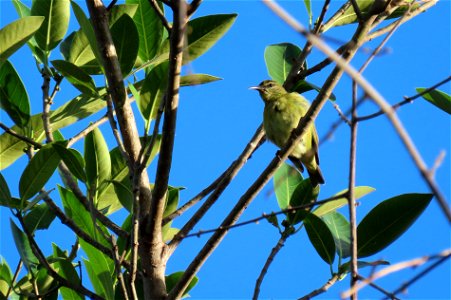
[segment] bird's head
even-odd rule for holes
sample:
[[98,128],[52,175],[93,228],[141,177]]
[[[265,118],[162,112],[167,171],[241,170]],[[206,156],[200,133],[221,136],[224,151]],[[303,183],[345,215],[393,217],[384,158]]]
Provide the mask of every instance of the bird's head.
[[273,80],[264,80],[257,86],[250,87],[250,89],[252,89],[257,90],[260,94],[261,98],[266,102],[274,101],[287,92],[283,86],[277,82]]

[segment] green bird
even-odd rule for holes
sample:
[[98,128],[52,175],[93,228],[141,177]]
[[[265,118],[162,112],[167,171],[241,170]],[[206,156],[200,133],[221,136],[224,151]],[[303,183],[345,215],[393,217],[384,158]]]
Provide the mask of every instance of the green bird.
[[[250,88],[258,91],[265,104],[263,125],[268,139],[280,148],[285,146],[292,132],[298,125],[300,120],[306,113],[310,105],[308,101],[302,96],[294,92],[290,93],[286,91],[284,87],[275,81],[271,80],[265,80],[257,86]],[[318,137],[314,123],[308,129],[301,141],[295,147],[289,158],[298,169],[303,173],[305,167],[310,177],[310,180],[313,187],[325,183],[323,176],[319,167],[318,144]]]

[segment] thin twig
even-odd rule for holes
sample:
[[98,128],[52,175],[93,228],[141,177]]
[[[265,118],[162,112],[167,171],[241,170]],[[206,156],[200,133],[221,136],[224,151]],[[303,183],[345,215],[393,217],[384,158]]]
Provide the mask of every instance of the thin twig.
[[[358,122],[356,121],[357,115],[357,85],[355,81],[353,81],[352,88],[352,102],[351,131],[349,168],[348,195],[348,207],[349,211],[350,227],[351,259],[351,263],[350,267],[351,271],[351,278],[350,282],[351,288],[356,285],[358,278],[358,251],[357,228],[357,221],[355,201],[355,195],[354,191],[356,178],[356,161],[357,157],[356,153],[357,147],[357,132]],[[351,296],[351,300],[357,300],[357,293],[353,293]]]
[[313,31],[314,34],[319,34],[323,25],[323,21],[327,11],[328,11],[330,3],[331,0],[325,0],[324,3],[324,4],[319,17]]
[[[424,179],[437,200],[444,214],[449,222],[451,222],[451,211],[445,198],[434,180],[430,175],[421,155],[397,116],[395,112],[387,102],[373,86],[339,55],[314,35],[309,35],[308,32],[294,19],[292,18],[287,20],[297,31],[307,35],[311,42],[336,63],[339,68],[347,73],[351,78],[357,82],[365,92],[385,113],[415,164]],[[275,2],[263,2],[268,6],[276,6]]]
[[284,232],[282,234],[276,245],[272,248],[271,252],[266,261],[256,281],[256,282],[252,299],[257,300],[259,296],[260,290],[261,285],[265,276],[266,275],[268,270],[276,255],[277,255],[284,245],[289,236],[291,236],[292,232],[292,231],[287,228],[286,228]]
[[362,13],[356,1],[357,0],[350,0],[351,3],[358,20],[359,23],[362,23],[364,20]]
[[187,11],[187,16],[190,17],[193,15],[198,8],[202,2],[204,0],[193,0],[189,5]]
[[431,271],[443,263],[448,259],[451,257],[451,255],[450,255],[439,257],[438,260],[429,266],[409,280],[401,285],[400,287],[393,292],[394,295],[398,294],[404,291],[410,286],[420,279],[426,275]]
[[[375,289],[379,291],[392,300],[401,300],[398,298],[392,293],[386,290],[378,285],[377,286],[374,282],[370,282],[369,285]],[[359,280],[365,280],[366,278],[360,275],[358,277]]]
[[[440,86],[450,81],[451,81],[451,76],[450,76],[438,83],[426,89],[425,90],[410,97],[405,97],[405,99],[393,105],[392,104],[392,109],[395,110],[402,106],[406,104],[412,103],[414,100],[431,91],[435,90]],[[377,112],[366,116],[362,116],[358,118],[358,121],[366,121],[384,114],[385,113],[382,109]]]
[[166,29],[169,32],[167,33],[171,33],[172,27],[169,23],[160,7],[156,1],[157,0],[149,0],[149,2],[152,7],[162,23],[162,24]]
[[42,266],[47,270],[48,274],[56,280],[62,285],[67,287],[88,297],[92,299],[96,299],[100,300],[104,298],[100,296],[84,287],[80,282],[77,284],[61,276],[54,270],[45,257],[35,240],[33,236],[28,229],[25,224],[23,218],[20,213],[17,213],[16,216],[20,223],[23,230],[26,235],[31,247],[33,253],[39,261]]
[[23,141],[28,144],[32,145],[34,148],[38,149],[42,148],[42,144],[37,142],[32,139],[18,133],[7,126],[4,123],[0,122],[0,128],[1,128],[7,133]]
[[257,129],[250,141],[237,159],[232,164],[221,179],[213,193],[208,198],[198,210],[176,235],[169,244],[169,251],[173,252],[175,249],[201,219],[217,200],[225,189],[230,183],[247,161],[259,144],[264,135],[264,131],[261,124]]
[[111,129],[112,129],[114,138],[115,138],[119,150],[130,169],[131,169],[131,164],[129,155],[128,155],[121,138],[119,130],[118,130],[116,122],[114,118],[114,109],[112,100],[110,95],[107,95],[106,104],[107,102],[107,115]]
[[295,213],[300,210],[306,210],[316,206],[320,205],[346,197],[348,197],[347,193],[337,195],[323,200],[319,200],[312,203],[305,204],[297,206],[293,206],[276,212],[272,212],[269,214],[263,213],[261,216],[227,226],[221,226],[213,229],[205,230],[200,230],[197,232],[186,235],[184,238],[196,237],[200,237],[202,235],[213,233],[222,230],[228,230],[244,226],[251,224],[257,224],[261,221],[270,217],[275,216],[282,214],[286,214]]
[[12,278],[9,287],[8,285],[8,289],[5,295],[5,299],[9,299],[8,298],[13,289],[13,285],[14,286],[17,279],[20,271],[23,265],[23,263],[22,259],[19,259],[19,261],[17,265],[16,269]]
[[451,249],[448,249],[438,254],[429,256],[425,256],[402,262],[386,267],[375,273],[366,279],[362,281],[353,288],[341,293],[341,298],[344,299],[349,297],[353,293],[361,289],[370,283],[378,279],[386,276],[392,273],[397,272],[403,270],[407,268],[420,266],[429,261],[433,259],[442,259],[440,258],[448,259],[451,255]]
[[[301,140],[307,129],[312,123],[327,100],[336,84],[343,73],[341,66],[336,66],[324,84],[322,89],[297,127],[292,133],[286,145],[271,162],[243,195],[220,226],[226,227],[234,224],[263,187],[270,179],[275,171],[289,155],[293,150],[296,144]],[[190,264],[179,281],[170,293],[168,297],[172,299],[180,298],[187,287],[189,283],[212,252],[218,245],[227,233],[227,229],[216,231],[197,255]],[[355,53],[361,44],[360,41],[367,32],[367,26],[359,26],[353,38],[355,41],[345,54],[344,62],[348,62]],[[306,36],[313,44],[317,44],[317,37],[310,34],[290,16],[289,25],[295,24],[296,30]],[[273,10],[277,10],[279,17],[281,12],[285,13],[283,19],[286,20],[287,13],[282,10],[275,2],[262,2]],[[371,18],[364,24],[371,22]]]
[[340,275],[336,274],[334,276],[327,281],[324,285],[319,288],[300,298],[297,300],[309,300],[312,298],[325,292],[332,286],[336,283],[339,278],[339,276]]
[[90,132],[104,123],[108,120],[108,115],[106,115],[95,121],[88,126],[77,134],[70,138],[67,145],[68,148],[74,144],[78,141],[82,139]]
[[185,212],[190,208],[196,204],[213,191],[215,190],[222,181],[225,176],[230,173],[230,171],[233,166],[233,163],[229,168],[220,175],[217,179],[204,189],[171,214],[167,216],[163,219],[163,225],[164,225],[173,220],[177,217],[181,215]]
[[115,267],[116,275],[123,293],[123,298],[121,299],[128,300],[129,300],[128,292],[127,287],[125,284],[124,278],[121,269],[121,261],[118,250],[118,246],[115,238],[112,234],[110,237],[110,243],[111,243],[113,247],[113,252],[112,250],[113,255],[113,259],[115,264]]

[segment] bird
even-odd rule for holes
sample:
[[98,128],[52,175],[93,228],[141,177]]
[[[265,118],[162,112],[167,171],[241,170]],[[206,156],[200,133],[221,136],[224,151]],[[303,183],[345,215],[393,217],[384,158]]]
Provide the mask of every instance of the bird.
[[[306,113],[310,104],[304,97],[295,92],[289,92],[280,84],[273,80],[264,80],[257,86],[249,87],[258,91],[265,105],[263,116],[263,125],[267,139],[280,148],[285,146],[291,134],[293,129],[297,128],[300,120]],[[309,175],[311,184],[314,187],[326,183],[319,167],[318,142],[318,136],[314,124],[311,124],[300,141],[289,156],[290,160],[300,172],[303,172],[305,167]]]

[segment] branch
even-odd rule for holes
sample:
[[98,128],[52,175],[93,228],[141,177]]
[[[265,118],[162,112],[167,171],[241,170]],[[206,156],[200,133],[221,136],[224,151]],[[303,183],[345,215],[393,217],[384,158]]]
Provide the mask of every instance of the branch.
[[406,261],[398,263],[382,269],[379,271],[373,274],[368,278],[364,280],[353,288],[346,291],[341,294],[342,299],[348,298],[351,294],[361,289],[370,283],[378,279],[386,276],[392,273],[400,271],[407,268],[420,266],[429,261],[433,259],[447,259],[451,257],[451,249],[448,249],[436,255],[428,256],[421,257]]
[[[227,228],[227,226],[233,225],[263,187],[270,179],[275,171],[289,155],[300,141],[308,128],[312,123],[327,100],[336,84],[343,73],[341,66],[337,66],[332,72],[324,84],[322,89],[297,127],[292,133],[290,138],[287,144],[269,164],[256,180],[242,196],[236,205],[222,223],[220,228]],[[179,281],[169,295],[169,299],[180,298],[191,280],[198,271],[207,258],[218,245],[227,233],[227,229],[222,229],[215,232],[188,267]],[[295,20],[284,11],[274,2],[263,2],[291,25],[295,27],[297,31],[306,36],[313,45],[321,43],[316,36],[310,34]],[[360,26],[353,38],[354,42],[347,50],[344,62],[349,61],[361,44],[361,41],[369,28],[369,21],[366,21],[364,26]]]
[[203,0],[194,0],[189,4],[187,12],[187,16],[190,17],[193,15],[200,5],[201,4]]
[[23,218],[19,212],[16,215],[27,237],[31,247],[33,253],[39,261],[42,266],[47,270],[48,274],[56,280],[62,285],[82,294],[92,299],[104,300],[101,296],[100,296],[84,287],[81,283],[77,285],[71,281],[61,276],[54,270],[45,257],[35,240],[33,236],[28,229],[25,224]]
[[335,274],[332,278],[327,281],[323,286],[298,299],[299,300],[308,300],[327,291],[328,289],[336,283],[339,278],[339,274]]
[[108,120],[108,115],[105,115],[91,124],[68,140],[67,148],[68,146],[68,148],[72,145],[76,143],[78,141],[83,138],[90,132],[104,123]]
[[253,300],[257,300],[260,292],[260,287],[267,272],[276,255],[277,255],[284,245],[289,236],[291,236],[292,232],[287,230],[289,229],[287,227],[282,234],[276,245],[272,248],[271,252],[266,261],[255,284],[254,293],[252,298]]
[[[307,35],[311,42],[315,46],[336,63],[338,68],[346,72],[351,78],[357,82],[365,92],[385,113],[395,129],[397,133],[424,179],[439,203],[442,210],[449,222],[451,222],[451,212],[448,206],[447,201],[439,189],[429,172],[420,154],[416,148],[410,137],[397,116],[395,112],[387,102],[371,84],[350,65],[334,51],[314,35],[309,35],[297,21],[291,18],[287,20],[291,26],[295,26],[295,29],[300,32]],[[268,6],[272,6],[277,5],[273,2],[263,2]],[[351,49],[348,48],[344,55],[346,55]],[[365,30],[366,32],[369,26],[365,26]],[[364,41],[360,39],[359,43],[363,43]],[[364,24],[369,24],[368,20]],[[362,25],[358,27],[362,29]]]
[[262,125],[260,125],[247,145],[236,161],[233,162],[233,163],[225,173],[224,177],[222,177],[217,187],[211,195],[187,223],[183,227],[176,235],[173,239],[169,245],[170,252],[173,252],[178,245],[179,245],[183,238],[187,236],[188,234],[217,200],[225,189],[237,174],[260,143],[264,136],[264,131]]
[[22,135],[13,130],[4,124],[5,123],[0,122],[0,128],[1,128],[7,133],[23,141],[28,144],[32,145],[35,149],[39,149],[42,148],[42,144],[36,142],[32,139]]
[[152,7],[157,15],[160,19],[164,27],[167,29],[168,33],[171,33],[172,29],[172,27],[164,15],[163,11],[160,8],[156,1],[157,0],[149,0],[149,2]]

